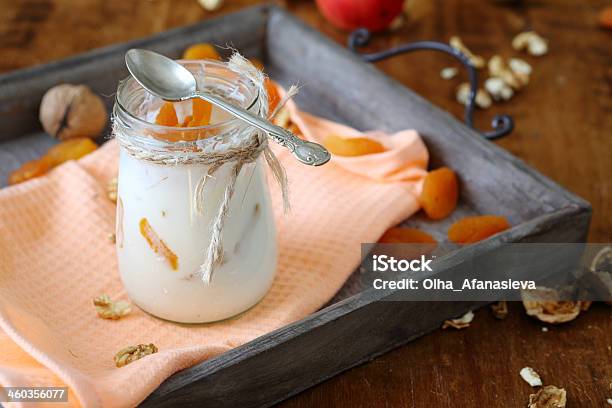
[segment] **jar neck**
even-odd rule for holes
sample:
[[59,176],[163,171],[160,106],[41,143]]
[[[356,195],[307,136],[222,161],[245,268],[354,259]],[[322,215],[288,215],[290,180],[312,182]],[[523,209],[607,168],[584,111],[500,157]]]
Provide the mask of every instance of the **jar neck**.
[[[139,83],[130,77],[119,83],[113,113],[113,132],[122,144],[128,142],[145,150],[175,152],[193,152],[213,150],[215,146],[226,144],[231,148],[239,146],[243,141],[251,139],[258,131],[240,120],[229,116],[205,126],[192,127],[166,126],[155,124],[155,116],[165,101],[148,93]],[[221,97],[258,115],[266,115],[267,106],[263,84],[258,84],[257,80],[243,73],[234,71],[227,63],[213,61],[180,61],[184,66],[193,73],[199,90],[213,93]],[[173,105],[183,117],[191,114],[192,101],[182,101]]]

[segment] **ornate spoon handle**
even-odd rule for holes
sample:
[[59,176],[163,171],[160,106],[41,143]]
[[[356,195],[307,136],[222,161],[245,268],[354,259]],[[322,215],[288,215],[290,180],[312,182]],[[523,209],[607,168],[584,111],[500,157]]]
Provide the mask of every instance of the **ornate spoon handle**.
[[325,164],[330,160],[331,156],[328,150],[322,146],[316,143],[300,139],[290,132],[283,128],[272,125],[275,127],[267,130],[268,134],[275,142],[291,151],[298,160],[303,163],[314,166],[319,166]]
[[301,162],[308,165],[317,166],[327,163],[331,157],[330,153],[322,146],[316,143],[305,141],[297,137],[290,132],[263,119],[255,115],[240,107],[235,106],[216,96],[208,93],[197,92],[185,99],[196,97],[205,100],[226,111],[238,118],[267,133],[273,140],[293,153],[296,158]]

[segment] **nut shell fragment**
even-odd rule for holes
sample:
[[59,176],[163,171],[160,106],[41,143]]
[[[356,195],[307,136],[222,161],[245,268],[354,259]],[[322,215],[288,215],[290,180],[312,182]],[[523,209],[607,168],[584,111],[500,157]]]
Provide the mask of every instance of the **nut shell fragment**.
[[116,367],[122,367],[141,358],[154,353],[158,352],[157,347],[152,343],[150,344],[141,344],[134,346],[130,346],[123,349],[116,353],[114,359]]
[[453,78],[457,75],[458,71],[458,69],[454,67],[446,67],[441,70],[440,73],[441,78],[446,79],[444,80],[449,80]]
[[538,392],[529,396],[529,403],[528,408],[566,408],[566,393],[565,389],[556,387],[552,385],[548,385],[539,390]]
[[543,385],[542,382],[541,378],[539,375],[533,368],[529,367],[525,367],[520,370],[520,374],[521,378],[527,382],[530,386],[535,387],[539,387]]
[[474,313],[471,311],[469,311],[461,317],[456,319],[447,320],[442,324],[442,329],[446,329],[450,327],[454,328],[458,330],[463,329],[469,327],[474,317]]

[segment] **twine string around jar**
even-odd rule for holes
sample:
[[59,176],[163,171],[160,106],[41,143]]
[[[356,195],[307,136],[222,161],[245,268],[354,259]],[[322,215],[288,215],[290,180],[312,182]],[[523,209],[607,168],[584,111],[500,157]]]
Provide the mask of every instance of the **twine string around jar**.
[[[251,137],[223,148],[223,150],[196,152],[169,151],[135,143],[133,138],[126,132],[117,130],[117,122],[113,123],[113,133],[122,147],[129,154],[139,159],[166,165],[191,164],[200,164],[209,166],[207,172],[195,185],[192,205],[196,213],[202,214],[204,210],[204,190],[208,179],[212,177],[224,164],[232,164],[229,179],[225,187],[222,199],[212,222],[210,241],[205,253],[205,258],[198,271],[202,281],[206,284],[210,283],[214,271],[223,261],[223,244],[222,240],[224,224],[229,212],[229,206],[234,193],[238,177],[245,164],[252,163],[258,159],[263,152],[266,161],[274,178],[280,187],[285,211],[289,210],[288,186],[286,173],[282,165],[269,146],[267,135],[261,131],[254,132]],[[257,113],[260,117],[268,118],[268,99],[264,83],[265,75],[236,51],[227,63],[228,67],[231,71],[244,76],[250,80],[257,90],[261,99],[260,107]],[[297,87],[292,85],[269,117],[273,118],[287,101],[297,93]]]

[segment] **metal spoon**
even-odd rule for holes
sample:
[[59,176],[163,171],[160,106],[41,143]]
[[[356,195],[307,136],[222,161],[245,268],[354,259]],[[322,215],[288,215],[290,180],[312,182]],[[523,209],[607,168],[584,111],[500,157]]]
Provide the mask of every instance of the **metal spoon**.
[[240,107],[235,106],[220,98],[209,93],[198,91],[196,81],[192,73],[180,64],[169,58],[151,51],[139,49],[130,49],[126,54],[125,59],[128,70],[138,83],[151,93],[165,100],[172,101],[181,101],[195,98],[199,98],[207,101],[255,127],[265,132],[279,144],[290,150],[299,161],[305,164],[316,166],[322,165],[330,160],[330,153],[322,146],[316,143],[302,140],[283,128],[275,125],[255,115]]

